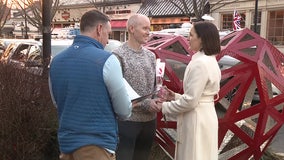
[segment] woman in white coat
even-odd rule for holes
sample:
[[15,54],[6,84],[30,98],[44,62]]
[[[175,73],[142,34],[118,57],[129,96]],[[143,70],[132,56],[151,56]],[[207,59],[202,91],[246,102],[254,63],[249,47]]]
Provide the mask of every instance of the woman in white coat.
[[177,138],[176,145],[175,160],[218,160],[218,120],[214,105],[214,97],[217,97],[220,87],[221,73],[215,55],[220,52],[220,40],[218,31],[214,24],[207,22],[196,22],[191,29],[189,37],[190,48],[196,52],[193,56],[185,71],[183,82],[184,95],[179,94],[169,90],[169,93],[167,98],[167,102],[159,103],[158,105],[164,115],[177,115]]

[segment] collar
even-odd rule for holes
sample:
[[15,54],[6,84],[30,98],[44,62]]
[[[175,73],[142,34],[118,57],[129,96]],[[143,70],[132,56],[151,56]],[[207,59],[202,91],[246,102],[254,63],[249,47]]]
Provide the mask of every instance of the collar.
[[205,53],[203,51],[199,51],[195,53],[192,57],[192,59],[196,59],[200,57],[205,56]]
[[75,43],[79,43],[86,44],[88,43],[93,45],[97,47],[97,48],[104,49],[103,45],[98,41],[96,39],[86,36],[82,35],[78,35],[74,38],[73,44]]
[[130,51],[138,54],[142,54],[144,50],[142,45],[139,50],[136,50],[130,47],[127,42],[124,42],[123,45],[123,47],[127,49],[127,50],[131,50]]

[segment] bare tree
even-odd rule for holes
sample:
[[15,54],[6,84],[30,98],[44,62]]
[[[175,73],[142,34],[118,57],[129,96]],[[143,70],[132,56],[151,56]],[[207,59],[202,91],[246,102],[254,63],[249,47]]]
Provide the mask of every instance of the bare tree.
[[209,1],[207,0],[167,0],[180,10],[185,16],[190,17],[196,17],[197,19],[201,19],[201,18],[204,13],[205,3]]
[[11,6],[8,2],[8,0],[4,0],[0,1],[0,36],[2,32],[2,30],[10,14]]
[[241,2],[256,1],[254,0],[214,0],[217,2],[214,2],[210,3],[210,13],[211,13],[227,5],[229,5],[237,2]]
[[215,0],[215,1],[210,3],[209,0],[166,0],[168,1],[178,8],[185,16],[190,17],[196,17],[197,20],[202,20],[202,17],[204,14],[208,14],[213,12],[227,5],[232,4],[238,2],[251,1],[255,1],[253,0]]
[[[102,7],[101,11],[104,12],[105,12],[105,8],[108,3],[108,0],[87,0],[90,4],[91,5],[95,7],[97,10],[98,7]],[[114,3],[113,1],[112,3]]]
[[[40,0],[13,0],[13,1],[17,6],[19,8],[18,10],[21,14],[21,16],[25,19],[32,25],[37,28],[38,28],[39,31],[42,31],[43,26],[42,23],[42,1]],[[51,20],[52,20],[56,13],[56,12],[60,6],[60,4],[59,0],[52,0],[52,8],[50,12],[51,16]]]

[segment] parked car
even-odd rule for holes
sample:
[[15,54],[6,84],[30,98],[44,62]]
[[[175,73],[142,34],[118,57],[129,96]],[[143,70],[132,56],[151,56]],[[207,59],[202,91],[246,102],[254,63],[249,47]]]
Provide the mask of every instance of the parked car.
[[21,42],[35,41],[32,39],[0,39],[0,58],[1,56],[4,52],[10,43]]
[[[3,63],[7,64],[11,64],[18,68],[22,69],[26,69],[28,71],[36,74],[40,74],[42,73],[43,61],[42,42],[34,40],[29,40],[31,41],[18,42],[14,42],[9,44],[7,48],[1,57],[0,61]],[[69,40],[52,40],[51,43],[51,54],[52,58],[54,56],[72,44],[73,41]]]
[[220,69],[223,70],[230,68],[233,66],[237,65],[237,64],[241,62],[239,60],[227,55],[226,55],[222,57],[218,62]]
[[105,47],[104,49],[107,51],[112,52],[113,50],[123,44],[121,43],[123,42],[117,41],[119,40],[110,39],[109,38],[108,43]]
[[[0,58],[0,62],[7,64],[11,64],[18,68],[22,69],[26,69],[26,70],[35,74],[41,74],[43,70],[43,62],[42,43],[41,41],[31,40],[23,40],[25,41],[15,42],[10,42],[7,48],[3,54]],[[72,45],[73,41],[72,39],[52,39],[51,44],[51,58],[55,56],[62,51],[71,45]],[[117,40],[111,39],[110,39],[107,45],[106,44],[105,50],[110,51],[110,52],[114,49],[118,47],[123,43]]]
[[1,56],[4,52],[6,48],[3,42],[3,41],[0,40],[0,58]]

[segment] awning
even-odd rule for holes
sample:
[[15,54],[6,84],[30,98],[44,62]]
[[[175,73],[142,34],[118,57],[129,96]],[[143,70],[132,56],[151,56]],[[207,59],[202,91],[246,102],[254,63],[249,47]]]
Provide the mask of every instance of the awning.
[[[186,14],[180,9],[178,8],[181,7],[181,8],[186,7],[182,4],[184,3],[187,5],[188,11],[189,13],[194,14],[194,9],[192,1],[194,0],[166,0],[144,0],[144,1],[137,12],[137,13],[145,15],[149,17],[156,17],[175,16],[180,17],[178,16],[183,16]],[[197,7],[200,8],[200,5],[205,1],[203,0],[195,0],[197,4]],[[208,13],[207,10],[206,10],[209,4],[209,1],[207,0],[205,4],[206,4],[204,10],[205,13]],[[178,6],[180,6],[179,7],[175,7]]]
[[126,28],[126,26],[127,20],[112,20],[113,21],[110,21],[112,29],[113,28]]
[[3,26],[2,31],[3,34],[10,33],[13,31],[14,31],[14,27],[4,27]]

